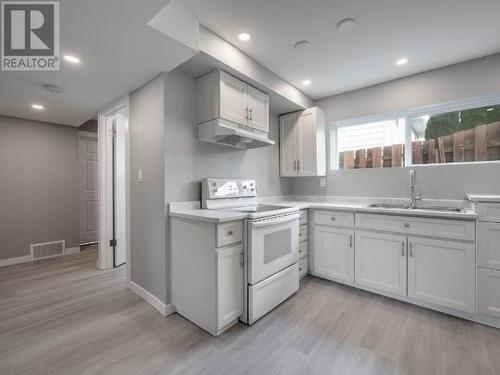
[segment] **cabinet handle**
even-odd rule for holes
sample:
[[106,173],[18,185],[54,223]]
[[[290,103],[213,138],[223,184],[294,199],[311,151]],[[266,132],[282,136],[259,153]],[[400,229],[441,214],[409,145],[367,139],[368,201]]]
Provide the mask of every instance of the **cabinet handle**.
[[300,162],[301,161],[297,160],[297,170],[301,169],[300,168]]
[[411,241],[409,244],[409,253],[410,257],[413,257],[413,246]]
[[409,228],[410,226],[410,224],[408,223],[406,223],[404,224],[405,228]]
[[350,235],[350,248],[354,247],[353,246],[353,237],[354,236]]
[[233,232],[232,231],[228,231],[227,234],[227,236],[232,236],[233,234]]
[[294,160],[294,170],[298,169],[296,167],[296,160]]
[[405,243],[403,240],[402,245],[402,255],[404,258],[405,254]]
[[244,263],[243,257],[243,253],[240,253],[240,266],[243,267]]
[[337,219],[335,217],[331,217],[331,221],[335,221]]
[[249,110],[247,111],[251,113],[252,112],[252,108],[250,106],[247,110]]

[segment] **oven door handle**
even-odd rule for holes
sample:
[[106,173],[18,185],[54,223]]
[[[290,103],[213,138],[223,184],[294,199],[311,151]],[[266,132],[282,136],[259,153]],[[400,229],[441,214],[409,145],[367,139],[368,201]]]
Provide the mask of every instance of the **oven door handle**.
[[273,219],[262,221],[252,222],[252,227],[256,228],[269,226],[279,224],[290,222],[299,219],[300,215],[291,215],[293,216],[288,216],[280,218]]

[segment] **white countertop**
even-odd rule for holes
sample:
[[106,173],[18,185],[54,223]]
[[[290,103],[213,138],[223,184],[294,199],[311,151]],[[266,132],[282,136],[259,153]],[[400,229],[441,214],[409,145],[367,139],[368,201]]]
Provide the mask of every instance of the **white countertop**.
[[[406,203],[407,200],[388,198],[384,199],[370,198],[348,198],[342,199],[342,197],[299,197],[280,196],[276,197],[267,197],[259,198],[259,203],[273,204],[290,207],[297,207],[300,209],[330,209],[370,213],[380,213],[397,215],[429,217],[451,219],[474,220],[478,215],[462,201],[423,201],[424,205],[429,205],[447,207],[465,207],[466,212],[448,212],[416,209],[367,207],[372,203]],[[248,214],[239,212],[200,209],[200,202],[180,202],[169,204],[169,215],[173,217],[217,223],[246,219]]]
[[473,202],[485,202],[496,203],[500,203],[500,195],[496,195],[478,194],[467,194],[467,199]]

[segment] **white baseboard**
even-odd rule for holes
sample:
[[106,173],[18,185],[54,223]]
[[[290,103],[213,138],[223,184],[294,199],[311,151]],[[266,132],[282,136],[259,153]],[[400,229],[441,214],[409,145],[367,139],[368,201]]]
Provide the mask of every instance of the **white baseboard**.
[[3,259],[0,260],[0,267],[5,266],[13,265],[17,264],[24,263],[32,261],[32,259],[31,255],[27,255],[25,256],[15,257],[11,258]]
[[129,289],[147,302],[163,315],[163,316],[167,316],[172,314],[175,312],[175,308],[170,304],[165,304],[155,296],[137,284],[129,280]]
[[75,254],[80,252],[80,246],[76,246],[78,247],[67,248],[65,249],[64,254],[65,255]]
[[[18,264],[35,261],[39,260],[37,259],[33,259],[31,255],[25,255],[27,256],[13,257],[15,258],[0,259],[0,267]],[[57,257],[63,256],[66,255],[75,254],[80,252],[80,248],[78,245],[77,247],[67,248],[64,250],[64,254],[56,256]],[[44,259],[48,259],[46,258],[41,258]]]

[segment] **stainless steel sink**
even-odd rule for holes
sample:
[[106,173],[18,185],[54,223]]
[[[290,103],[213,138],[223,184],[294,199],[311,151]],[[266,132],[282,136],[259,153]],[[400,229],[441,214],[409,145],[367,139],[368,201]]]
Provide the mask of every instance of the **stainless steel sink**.
[[409,205],[405,204],[371,204],[367,207],[374,208],[378,208],[395,209],[409,209]]
[[415,210],[431,211],[446,212],[464,212],[463,208],[445,207],[434,206],[418,207],[411,207],[407,204],[371,204],[367,207],[374,208],[396,209]]

